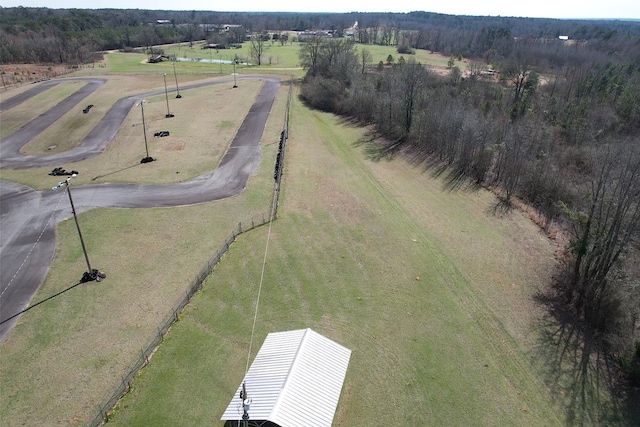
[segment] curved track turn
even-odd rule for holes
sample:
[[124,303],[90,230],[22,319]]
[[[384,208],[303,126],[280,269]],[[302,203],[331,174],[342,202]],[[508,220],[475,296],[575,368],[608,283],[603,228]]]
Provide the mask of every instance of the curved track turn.
[[[73,186],[73,196],[77,214],[98,207],[116,207],[141,208],[178,206],[218,200],[237,194],[244,189],[250,175],[256,171],[260,160],[260,141],[281,80],[260,77],[265,83],[224,156],[218,168],[186,182],[166,185],[104,184]],[[2,255],[0,273],[0,321],[9,318],[27,307],[46,275],[55,252],[55,224],[71,216],[68,204],[61,200],[62,194],[50,191],[39,192],[21,184],[0,180],[0,251]],[[0,168],[27,168],[57,165],[85,159],[100,154],[114,138],[120,126],[135,103],[145,97],[161,94],[163,90],[123,98],[116,102],[78,147],[63,153],[46,156],[26,156],[19,153],[21,147],[106,81],[100,79],[84,79],[88,84],[46,112],[0,142]],[[24,93],[1,103],[0,110],[6,110],[60,82],[52,80]],[[0,325],[0,342],[4,339],[18,319],[13,319]],[[228,83],[229,78],[216,81],[183,86],[184,90],[215,84]],[[67,108],[64,112],[50,110]]]

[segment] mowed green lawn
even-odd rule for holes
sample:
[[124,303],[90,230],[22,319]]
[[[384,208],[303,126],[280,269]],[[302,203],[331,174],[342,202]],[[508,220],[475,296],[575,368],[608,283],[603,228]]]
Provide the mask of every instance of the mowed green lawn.
[[334,424],[344,426],[447,425],[515,425],[546,426],[563,424],[563,415],[532,363],[532,351],[536,341],[533,326],[539,313],[530,297],[544,282],[553,261],[553,248],[529,220],[517,212],[500,218],[492,215],[493,196],[485,192],[446,192],[441,183],[399,159],[375,164],[364,157],[362,148],[353,145],[363,138],[363,130],[342,124],[334,116],[306,110],[296,101],[293,109],[279,218],[272,224],[241,236],[175,325],[113,414],[109,424],[127,426],[224,425],[219,419],[244,375],[263,259],[269,241],[251,361],[268,333],[309,327],[353,350]]
[[[159,46],[166,55],[175,55],[180,60],[175,63],[175,71],[180,81],[189,81],[203,74],[214,75],[228,75],[234,72],[233,64],[208,62],[186,61],[192,59],[232,61],[236,57],[239,61],[234,70],[239,74],[254,73],[285,73],[301,78],[304,71],[301,67],[299,54],[302,44],[297,41],[283,45],[276,42],[266,42],[260,67],[251,54],[251,42],[244,42],[239,49],[202,49],[203,41],[190,46],[186,43]],[[98,64],[93,68],[87,68],[78,72],[78,75],[94,75],[107,72],[114,73],[126,73],[156,74],[167,73],[168,83],[173,86],[174,71],[173,64],[168,61],[152,64],[147,64],[148,54],[115,52],[107,55],[105,63]],[[439,54],[419,49],[413,54],[399,54],[395,46],[385,46],[356,44],[355,48],[359,59],[361,50],[366,49],[371,55],[370,66],[374,66],[380,62],[386,63],[390,54],[396,63],[401,56],[406,60],[412,58],[424,65],[445,69],[449,58]],[[456,65],[464,69],[466,65],[456,59]]]
[[[199,42],[190,47],[187,43],[158,46],[163,50],[165,55],[175,55],[178,59],[175,64],[175,73],[178,77],[179,83],[201,78],[205,75],[213,76],[230,75],[234,72],[233,63],[208,62],[213,60],[232,61],[236,58],[240,61],[235,67],[235,72],[241,75],[251,73],[268,73],[289,74],[300,77],[304,74],[300,64],[299,55],[300,45],[296,43],[288,44],[283,46],[278,43],[267,42],[262,59],[262,65],[258,66],[251,57],[249,42],[245,42],[240,49],[202,49],[204,43]],[[75,75],[103,75],[107,73],[112,74],[158,74],[167,73],[167,81],[171,88],[174,84],[174,64],[167,60],[153,64],[148,63],[149,54],[135,53],[112,52],[106,55],[104,61],[78,71]],[[207,61],[193,61],[200,58]]]
[[[414,50],[414,54],[401,54],[397,52],[396,46],[364,45],[358,43],[355,47],[359,50],[366,49],[371,54],[373,66],[381,61],[386,64],[390,54],[396,64],[401,56],[407,61],[412,58],[417,62],[433,67],[446,68],[449,58],[437,53],[432,53],[427,50],[421,49]],[[460,67],[460,62],[456,60],[456,64]]]
[[[245,42],[240,49],[222,49],[218,50],[202,49],[203,43],[195,43],[191,48],[187,43],[163,46],[165,54],[174,55],[181,59],[196,58],[208,60],[232,60],[237,57],[241,63],[251,63],[250,68],[245,65],[236,66],[237,70],[250,69],[259,69],[262,73],[272,69],[280,71],[287,70],[293,73],[301,67],[299,54],[303,43],[294,42],[283,45],[277,42],[265,42],[265,46],[261,62],[261,66],[257,66],[256,62],[251,53],[251,42]],[[356,43],[355,48],[358,55],[361,50],[366,49],[371,55],[371,65],[376,64],[380,61],[386,62],[390,54],[396,63],[401,56],[406,60],[413,58],[422,64],[436,67],[445,68],[449,59],[448,57],[422,49],[415,50],[413,54],[398,54],[396,46],[365,45]],[[204,69],[216,70],[220,68],[219,64],[198,63]],[[228,70],[233,65],[223,64],[222,69]],[[460,60],[455,62],[460,67]]]

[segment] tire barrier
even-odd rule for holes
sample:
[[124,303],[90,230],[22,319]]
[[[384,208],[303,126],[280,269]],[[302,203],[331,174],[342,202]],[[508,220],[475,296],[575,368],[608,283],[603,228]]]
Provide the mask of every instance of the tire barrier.
[[60,167],[57,167],[52,170],[48,175],[53,176],[69,176],[78,175],[79,172],[74,170],[74,171],[67,172],[66,170]]
[[281,132],[280,139],[278,153],[277,152],[274,174],[274,180],[279,184],[282,173],[282,166],[284,155],[284,148],[286,140],[286,133],[284,130]]

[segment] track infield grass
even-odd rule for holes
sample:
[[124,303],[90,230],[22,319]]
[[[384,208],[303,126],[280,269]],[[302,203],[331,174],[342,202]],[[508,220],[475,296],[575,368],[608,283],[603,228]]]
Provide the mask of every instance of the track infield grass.
[[[399,160],[372,164],[354,144],[363,138],[363,131],[340,123],[333,116],[307,110],[294,102],[279,218],[272,225],[251,361],[269,332],[310,327],[353,350],[334,425],[561,425],[564,419],[541,375],[532,365],[536,311],[530,297],[543,283],[553,261],[553,248],[530,221],[517,212],[498,219],[489,212],[495,200],[490,193],[443,192],[442,183]],[[264,227],[241,236],[189,306],[113,414],[110,425],[223,425],[219,419],[245,373],[251,330],[268,229]]]
[[[144,108],[147,144],[150,156],[158,161],[148,164],[140,164],[140,159],[146,156],[141,107],[132,107],[116,136],[101,155],[78,162],[56,165],[67,170],[80,171],[74,185],[107,182],[174,183],[190,179],[217,167],[231,141],[263,85],[258,76],[256,80],[240,80],[237,88],[233,88],[233,82],[222,79],[221,83],[199,88],[181,90],[182,98],[176,100],[174,94],[169,95],[169,110],[175,117],[165,118],[167,111],[167,99],[164,94],[145,98]],[[127,94],[162,89],[162,80],[150,84],[148,76],[109,76],[106,83],[47,129],[23,147],[22,152],[35,155],[63,152],[78,145],[117,100]],[[47,175],[52,170],[53,166],[34,169],[1,170],[0,176],[5,179],[24,183],[36,189],[48,189],[60,179]],[[13,121],[25,125],[28,114],[12,116]],[[155,138],[154,133],[165,129],[171,133],[168,137]],[[95,104],[89,114],[83,114],[81,110],[89,103]],[[65,87],[70,84],[76,89],[75,81],[70,80],[57,86]],[[221,78],[201,80],[215,82]]]
[[[0,423],[3,427],[25,425],[82,425],[97,413],[99,404],[108,396],[151,338],[157,333],[159,325],[170,317],[174,306],[183,298],[188,287],[198,272],[223,244],[240,222],[267,216],[272,200],[273,168],[284,117],[288,86],[282,85],[267,123],[262,140],[262,158],[258,173],[251,178],[244,192],[228,199],[194,206],[151,209],[95,209],[78,216],[92,265],[107,273],[107,279],[99,283],[93,282],[76,287],[24,314],[0,346],[3,361],[0,365]],[[58,225],[56,254],[47,278],[33,299],[32,304],[74,286],[86,267],[73,220],[66,220]],[[247,109],[255,97],[256,90],[247,101]],[[214,133],[217,121],[211,120]],[[190,120],[191,116],[183,115],[183,120]]]

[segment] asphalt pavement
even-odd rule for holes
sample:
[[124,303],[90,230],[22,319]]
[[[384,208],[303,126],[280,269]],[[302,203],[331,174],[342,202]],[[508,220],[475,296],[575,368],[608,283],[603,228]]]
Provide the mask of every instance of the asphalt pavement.
[[[24,185],[0,180],[0,309],[0,338],[2,342],[20,317],[5,321],[28,307],[37,290],[45,278],[55,253],[55,225],[72,215],[65,187],[56,192],[51,190],[39,192]],[[188,181],[170,185],[102,184],[72,186],[72,195],[77,214],[99,207],[146,208],[198,204],[230,197],[244,190],[249,177],[257,171],[261,153],[260,141],[281,80],[265,77],[244,76],[238,80],[259,79],[265,81],[262,89],[240,127],[218,168]],[[16,169],[61,165],[101,154],[113,139],[131,108],[142,98],[164,93],[164,90],[135,95],[118,100],[86,137],[78,147],[63,153],[45,156],[28,156],[20,153],[19,148],[44,130],[64,114],[56,109],[67,111],[104,83],[104,79],[73,79],[86,80],[87,84],[54,107],[9,136],[0,140],[0,168]],[[18,101],[11,98],[0,103],[0,111],[5,111],[61,82],[52,80],[18,95]],[[215,84],[228,83],[234,80],[228,78],[215,81],[182,86],[182,90]]]

